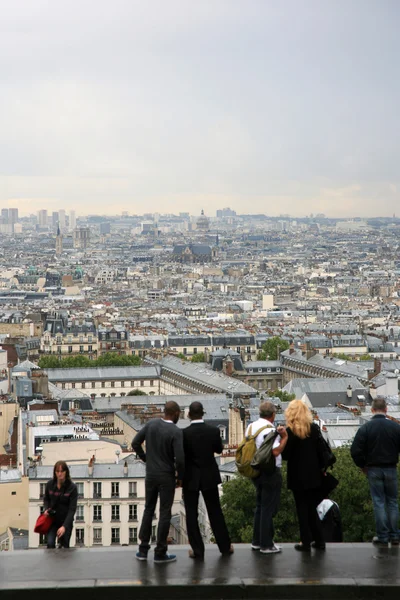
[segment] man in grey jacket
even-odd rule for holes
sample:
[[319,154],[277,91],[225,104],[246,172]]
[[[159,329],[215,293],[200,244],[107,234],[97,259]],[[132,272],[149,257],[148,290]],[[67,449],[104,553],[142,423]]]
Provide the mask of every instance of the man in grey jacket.
[[[160,511],[157,535],[157,543],[154,553],[154,563],[161,563],[176,561],[176,555],[167,553],[167,541],[171,517],[171,508],[174,500],[175,488],[181,486],[184,473],[184,456],[182,431],[176,427],[180,414],[180,407],[175,401],[169,401],[165,405],[163,418],[150,420],[137,434],[132,442],[132,448],[141,460],[146,463],[145,499],[145,508],[139,535],[140,543],[136,558],[142,561],[147,560],[147,555],[150,548],[152,521],[158,498],[160,499]],[[146,441],[146,454],[141,446]]]

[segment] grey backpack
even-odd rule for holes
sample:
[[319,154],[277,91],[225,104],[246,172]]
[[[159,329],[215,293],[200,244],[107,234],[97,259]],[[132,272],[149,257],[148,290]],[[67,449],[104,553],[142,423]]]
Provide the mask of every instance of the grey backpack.
[[276,466],[275,462],[275,458],[272,452],[274,443],[278,434],[275,430],[268,433],[264,438],[264,440],[260,447],[257,450],[251,462],[251,467],[265,473],[269,473],[270,474],[274,472]]

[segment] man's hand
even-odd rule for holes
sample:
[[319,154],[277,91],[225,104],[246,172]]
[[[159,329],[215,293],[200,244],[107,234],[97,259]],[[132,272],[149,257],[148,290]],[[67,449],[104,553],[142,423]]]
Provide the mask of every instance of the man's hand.
[[57,537],[60,538],[64,535],[66,530],[64,526],[61,526],[57,531]]
[[284,439],[285,438],[288,436],[286,428],[283,426],[278,426],[276,430],[280,437]]

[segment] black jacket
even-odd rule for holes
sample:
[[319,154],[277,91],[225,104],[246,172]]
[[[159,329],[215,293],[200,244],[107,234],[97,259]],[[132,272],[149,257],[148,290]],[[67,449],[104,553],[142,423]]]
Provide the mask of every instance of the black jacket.
[[68,484],[67,482],[58,490],[57,483],[52,479],[47,482],[45,491],[44,502],[44,509],[55,509],[56,513],[54,519],[54,523],[60,527],[63,526],[67,529],[72,528],[75,513],[77,505],[78,494],[76,485],[71,480]]
[[220,454],[223,449],[219,428],[203,423],[194,423],[183,430],[185,458],[185,476],[183,482],[183,487],[191,491],[200,490],[206,490],[217,486],[221,481],[220,473],[217,464],[215,460],[214,453]]
[[[184,472],[184,462],[183,439],[182,431],[173,423],[160,418],[150,419],[146,424],[137,434],[132,442],[132,449],[142,461],[146,462],[146,477],[157,477],[161,474],[167,474],[175,477],[175,469],[177,473],[177,479],[182,480]],[[146,454],[143,449],[142,444],[146,441]]]
[[297,437],[288,427],[288,441],[282,453],[282,458],[287,461],[287,480],[288,488],[292,490],[307,490],[319,488],[322,482],[322,468],[320,451],[320,447],[318,441],[320,434],[319,427],[314,423],[311,425],[310,436],[304,439]]
[[351,447],[351,455],[355,464],[361,468],[372,466],[390,467],[397,465],[400,449],[400,425],[386,418],[385,414],[375,414],[370,421],[360,427],[356,434]]

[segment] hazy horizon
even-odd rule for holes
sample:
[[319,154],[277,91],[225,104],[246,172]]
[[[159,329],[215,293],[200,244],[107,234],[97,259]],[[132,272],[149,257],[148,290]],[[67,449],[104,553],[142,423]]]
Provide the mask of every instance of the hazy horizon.
[[0,160],[0,208],[18,207],[22,215],[42,210],[74,209],[78,215],[158,212],[199,214],[202,208],[209,217],[226,206],[243,214],[261,213],[276,217],[285,212],[296,218],[323,212],[327,217],[392,216],[399,203],[400,179],[397,166],[400,147],[398,108],[400,98],[397,59],[400,49],[398,30],[400,4],[395,0],[285,0],[277,4],[274,0],[153,0],[150,4],[137,0],[69,0],[22,0],[3,4],[0,25],[0,65],[2,74]]

